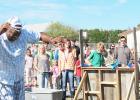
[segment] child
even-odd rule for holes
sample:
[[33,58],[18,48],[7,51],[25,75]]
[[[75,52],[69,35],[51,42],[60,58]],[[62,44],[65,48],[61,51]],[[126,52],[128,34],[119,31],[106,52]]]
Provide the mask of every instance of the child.
[[38,86],[37,83],[37,77],[36,76],[32,78],[32,82],[31,86],[33,87],[37,87]]
[[77,86],[78,86],[81,80],[81,66],[80,55],[77,61],[76,60],[75,68],[75,72],[74,73],[76,77],[76,82]]
[[30,85],[31,79],[31,75],[33,64],[33,58],[31,52],[31,50],[29,49],[27,49],[25,59],[25,85]]
[[56,89],[58,89],[59,83],[59,74],[58,61],[56,60],[53,61],[52,72],[53,72],[52,79],[53,88]]

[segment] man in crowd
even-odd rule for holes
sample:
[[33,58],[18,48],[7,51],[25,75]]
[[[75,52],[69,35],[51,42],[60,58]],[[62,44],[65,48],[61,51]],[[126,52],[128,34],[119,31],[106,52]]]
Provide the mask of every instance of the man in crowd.
[[131,63],[132,63],[133,59],[132,53],[131,52],[127,45],[127,41],[125,37],[123,36],[121,36],[120,39],[120,43],[119,44],[115,49],[114,53],[114,57],[118,62],[118,66],[121,67],[122,65],[126,66]]
[[64,49],[59,51],[59,57],[62,59],[59,59],[59,67],[62,74],[62,83],[63,99],[61,100],[66,100],[66,94],[67,82],[69,82],[70,88],[70,94],[73,99],[75,91],[74,88],[74,75],[75,63],[76,55],[76,51],[74,50],[73,49],[71,45],[71,41],[70,40],[66,40],[64,45]]
[[30,30],[26,27],[23,27],[18,17],[14,17],[10,19],[5,23],[0,26],[0,100],[25,100],[24,91],[24,79],[23,81],[24,75],[25,56],[25,53],[27,48],[27,44],[30,43],[34,43],[39,41],[40,40],[44,42],[49,42],[54,43],[54,41],[59,41],[60,38],[51,39],[51,37],[43,33],[40,33],[34,32]]
[[75,44],[76,42],[76,40],[71,40],[71,44],[72,50],[73,48],[76,52],[76,59],[77,61],[80,54],[80,48]]

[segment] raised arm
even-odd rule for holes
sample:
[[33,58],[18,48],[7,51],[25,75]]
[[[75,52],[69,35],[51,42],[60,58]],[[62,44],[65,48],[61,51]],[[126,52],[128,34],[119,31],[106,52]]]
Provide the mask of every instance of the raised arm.
[[5,23],[1,25],[0,26],[0,35],[6,32],[10,26],[10,24],[9,23]]

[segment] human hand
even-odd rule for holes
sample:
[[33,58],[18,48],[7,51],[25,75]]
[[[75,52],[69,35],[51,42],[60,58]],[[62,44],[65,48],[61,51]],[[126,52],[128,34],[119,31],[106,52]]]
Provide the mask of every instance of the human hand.
[[63,42],[63,38],[59,36],[60,37],[53,38],[51,41],[52,44],[57,44],[55,43]]
[[10,29],[10,23],[5,23],[1,25],[0,28],[0,34],[2,34],[8,30],[9,27]]

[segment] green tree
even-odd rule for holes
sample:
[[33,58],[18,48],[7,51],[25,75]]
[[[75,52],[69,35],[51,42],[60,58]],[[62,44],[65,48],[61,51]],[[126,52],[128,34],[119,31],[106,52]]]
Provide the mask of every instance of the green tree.
[[51,36],[54,37],[61,36],[71,39],[78,39],[78,32],[73,28],[69,26],[64,25],[58,22],[54,22],[56,23],[53,23],[48,27],[46,32]]
[[93,42],[96,43],[100,41],[104,42],[105,43],[117,43],[118,39],[118,34],[122,32],[122,30],[104,30],[95,29],[91,30],[86,30],[88,33],[88,38],[89,42]]
[[140,24],[138,24],[137,27],[140,28]]

